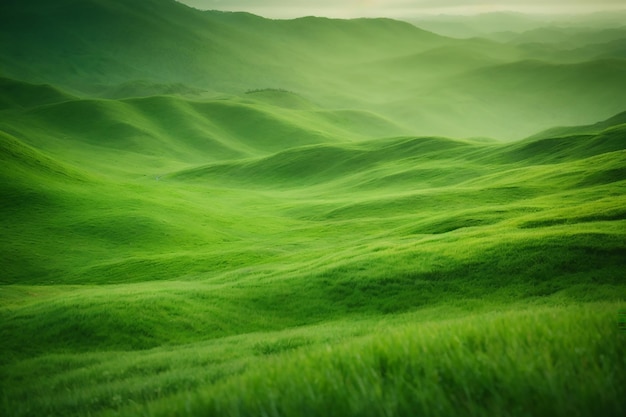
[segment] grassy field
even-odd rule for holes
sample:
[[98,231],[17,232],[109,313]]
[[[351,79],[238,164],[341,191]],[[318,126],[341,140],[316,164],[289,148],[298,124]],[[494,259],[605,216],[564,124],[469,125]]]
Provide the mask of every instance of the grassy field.
[[[529,45],[545,34],[537,29],[504,44],[484,39],[452,40],[388,19],[341,21],[311,18],[275,22],[252,15],[193,11],[173,2],[154,0],[137,7],[123,0],[48,3],[34,0],[29,7],[10,0],[0,5],[0,29],[17,43],[1,45],[0,120],[0,415],[5,416],[531,416],[623,416],[626,411],[626,128],[623,60],[614,44],[619,31],[559,29],[561,42],[546,42],[542,55],[555,50],[554,61],[540,60]],[[141,42],[140,33],[154,33],[155,45],[185,44],[167,67],[158,53]],[[16,29],[24,16],[50,38],[35,39]],[[591,39],[607,56],[591,56],[582,39]],[[114,23],[110,37],[97,37],[98,28]],[[38,63],[27,58],[38,47],[41,53]],[[291,55],[292,71],[278,64]],[[120,43],[113,34],[126,34],[132,41]]]
[[[626,219],[626,129],[619,115],[601,124],[579,128],[586,134],[552,137],[548,132],[514,143],[411,137],[368,139],[358,129],[341,135],[343,112],[291,109],[262,102],[253,106],[247,101],[194,102],[160,98],[124,101],[73,101],[18,111],[19,117],[5,118],[3,140],[3,243],[2,330],[3,407],[6,415],[73,415],[118,413],[122,415],[401,415],[422,410],[433,415],[535,414],[620,415],[624,410],[624,334],[618,330],[619,311],[625,309]],[[228,132],[241,140],[224,141],[234,158],[198,165],[193,161],[217,159],[215,141],[174,140],[178,132],[160,135],[159,124],[167,113],[187,121],[179,127],[207,125],[215,112],[233,112],[203,131]],[[289,138],[302,129],[289,149],[275,152],[275,143],[262,141],[263,122],[269,132]],[[82,127],[61,116],[68,108],[98,114]],[[252,129],[237,123],[239,113],[264,116]],[[379,126],[382,118],[351,113],[347,116]],[[111,141],[111,126],[126,125]],[[120,151],[121,142],[137,148]],[[93,156],[93,164],[78,164]]]

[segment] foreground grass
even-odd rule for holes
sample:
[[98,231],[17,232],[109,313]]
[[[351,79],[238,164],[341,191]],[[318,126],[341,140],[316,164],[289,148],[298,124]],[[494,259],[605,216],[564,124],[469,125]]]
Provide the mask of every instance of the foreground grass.
[[[266,333],[252,333],[173,347],[163,347],[142,352],[101,352],[85,354],[54,354],[21,361],[6,369],[3,387],[3,416],[53,415],[246,416],[336,416],[447,415],[621,416],[626,410],[626,335],[619,327],[619,312],[626,306],[622,303],[597,303],[558,305],[558,299],[547,301],[502,306],[426,309],[419,312],[383,317],[365,317]],[[29,372],[31,383],[23,385],[18,381]]]
[[626,411],[626,358],[625,335],[617,329],[615,306],[589,305],[575,308],[546,308],[491,314],[403,327],[376,334],[361,341],[276,361],[182,402],[174,403],[176,408],[153,408],[155,416],[182,413],[184,403],[187,415],[300,415],[323,416],[367,415],[376,416],[413,415],[450,416],[506,415],[585,416],[593,415],[620,416]]

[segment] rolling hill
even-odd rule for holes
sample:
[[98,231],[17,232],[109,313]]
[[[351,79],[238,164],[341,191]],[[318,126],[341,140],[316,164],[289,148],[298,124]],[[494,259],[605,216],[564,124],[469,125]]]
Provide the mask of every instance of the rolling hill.
[[76,98],[49,85],[35,85],[28,83],[5,78],[0,78],[1,95],[0,96],[0,109],[22,108],[35,107],[39,105],[57,103],[69,101]]
[[[472,316],[492,306],[521,303],[621,302],[625,294],[621,274],[626,256],[624,200],[626,129],[619,116],[599,124],[597,133],[549,136],[512,143],[416,137],[341,140],[305,145],[291,142],[283,152],[257,148],[254,155],[193,167],[198,151],[161,147],[160,156],[172,171],[158,178],[127,173],[155,168],[139,155],[145,151],[98,142],[104,136],[85,137],[87,144],[65,139],[47,153],[5,133],[3,138],[3,207],[2,364],[8,379],[3,389],[18,400],[35,388],[41,400],[25,401],[21,407],[5,398],[16,416],[40,412],[76,415],[95,409],[136,413],[134,404],[145,403],[168,411],[180,393],[214,385],[218,391],[200,394],[193,406],[201,414],[207,397],[216,402],[231,383],[253,384],[255,371],[243,371],[260,355],[268,357],[259,368],[274,373],[272,355],[301,361],[291,354],[329,343],[337,349],[362,349],[356,336],[338,340],[335,333],[363,335],[372,318],[390,315],[403,323],[447,311],[446,317]],[[170,113],[181,106],[212,106],[167,98],[114,101],[72,101],[72,105],[108,109],[97,118],[81,118],[99,126],[104,118],[118,119],[117,105],[127,117],[149,103],[171,106]],[[33,133],[37,120],[50,139],[65,132],[66,118],[42,117],[28,120]],[[223,355],[230,342],[241,347],[239,355],[203,373],[197,367],[212,355]],[[132,168],[121,169],[101,162],[79,165],[71,159],[90,154],[108,153]],[[153,397],[140,390],[136,372],[152,376],[159,386],[171,386]],[[44,365],[41,382],[17,383],[24,370]],[[611,400],[598,407],[610,415],[618,415],[619,405]],[[24,111],[25,117],[56,109],[57,105],[45,105]],[[96,407],[87,403],[102,390],[108,392]],[[114,377],[94,378],[105,369],[120,369]],[[226,108],[235,117],[241,109],[231,102]],[[71,395],[57,396],[62,386],[71,386]],[[188,352],[203,360],[184,364]],[[291,371],[283,370],[275,375],[281,382]],[[533,314],[525,326],[536,332]],[[141,362],[133,352],[151,352]],[[119,360],[109,355],[119,351],[128,352]],[[200,158],[211,159],[210,144]],[[184,157],[190,167],[177,171]],[[116,394],[128,399],[116,406]],[[259,121],[273,127],[273,119]],[[76,148],[62,155],[60,148]]]
[[[366,114],[322,111],[308,104],[306,110],[284,107],[295,99],[291,93],[272,91],[223,100],[191,101],[169,96],[119,100],[75,100],[18,110],[0,124],[5,132],[5,184],[13,184],[12,176],[19,172],[20,182],[9,186],[12,194],[22,189],[38,190],[43,196],[34,213],[45,214],[48,200],[64,219],[73,211],[82,220],[59,221],[58,237],[75,249],[68,261],[85,256],[81,273],[67,266],[68,281],[85,280],[92,270],[87,261],[94,251],[110,251],[106,260],[100,256],[93,266],[97,272],[105,264],[109,273],[146,257],[145,270],[156,276],[173,277],[189,266],[184,262],[170,272],[152,270],[162,268],[159,252],[151,253],[159,234],[178,242],[177,254],[187,259],[191,250],[180,242],[195,242],[211,255],[214,240],[225,240],[218,250],[236,251],[257,216],[267,217],[266,230],[285,231],[283,224],[316,233],[316,223],[324,229],[338,222],[337,230],[365,220],[372,228],[402,230],[414,211],[413,230],[454,230],[471,225],[492,227],[537,200],[543,202],[557,183],[566,189],[588,183],[599,190],[623,181],[624,126],[619,115],[595,126],[552,130],[520,142],[508,144],[486,141],[414,137],[376,139],[363,133],[375,129],[390,132],[398,128],[385,120]],[[143,254],[124,260],[115,260],[129,249],[123,244],[112,250],[115,239],[131,223],[138,228],[130,242]],[[49,228],[50,213],[38,219],[34,214],[28,224],[33,239]],[[8,262],[6,280],[14,283],[33,278]],[[43,259],[54,259],[54,245],[32,246],[20,253],[47,254]],[[219,194],[221,203],[194,215],[205,199],[205,192]],[[619,196],[603,200],[614,207],[606,218],[620,220]],[[460,212],[454,221],[436,212],[446,202]],[[483,205],[500,199],[505,202],[494,218]],[[51,276],[59,270],[46,267],[47,261],[31,261]],[[236,228],[221,212],[240,213]],[[160,213],[141,214],[141,207],[152,206]],[[188,224],[194,218],[206,218],[204,226]],[[533,223],[533,216],[523,216],[520,224]],[[112,194],[118,196],[115,206],[107,202]],[[593,211],[593,205],[581,205],[580,211]],[[543,217],[539,202],[534,216]],[[76,248],[91,248],[80,256]],[[177,203],[176,214],[166,206]],[[205,232],[213,236],[205,245]],[[81,204],[72,209],[74,198]],[[99,157],[85,164],[93,154]],[[265,100],[271,93],[273,104]],[[168,222],[163,213],[173,216]]]

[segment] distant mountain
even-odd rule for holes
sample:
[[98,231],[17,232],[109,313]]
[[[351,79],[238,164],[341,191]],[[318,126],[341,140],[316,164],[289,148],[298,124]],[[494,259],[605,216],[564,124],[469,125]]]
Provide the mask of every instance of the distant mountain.
[[139,80],[161,84],[179,83],[194,88],[231,92],[273,86],[289,88],[302,85],[301,77],[310,77],[330,70],[338,64],[372,58],[381,58],[424,49],[424,45],[441,41],[440,37],[418,29],[408,23],[383,19],[334,20],[319,18],[304,18],[291,21],[273,21],[245,13],[203,12],[185,6],[172,0],[150,0],[139,2],[127,0],[63,0],[52,3],[39,0],[20,2],[11,0],[0,4],[0,33],[4,40],[0,62],[3,75],[35,82],[47,82],[81,92],[98,93],[102,86],[113,86]]
[[[291,20],[272,20],[249,14],[196,10],[172,0],[62,0],[52,3],[41,0],[7,1],[0,3],[0,76],[36,84],[46,84],[80,97],[111,98],[148,97],[154,95],[172,95],[195,99],[270,89],[291,91],[322,108],[374,112],[421,135],[474,136],[515,139],[552,126],[606,118],[626,108],[624,55],[625,47],[619,29],[587,31],[593,39],[584,41],[585,31],[556,28],[567,48],[553,42],[502,43],[484,39],[453,39],[433,34],[405,22],[388,19],[359,19],[347,20],[307,17]],[[457,22],[510,22],[509,28],[534,26],[534,19],[518,14],[495,15],[453,20]],[[534,41],[552,34],[535,30],[526,34]]]
[[507,12],[495,12],[469,16],[440,15],[409,19],[411,23],[423,28],[445,36],[449,36],[459,38],[469,38],[502,31],[523,32],[537,27],[541,25],[542,20],[539,18],[519,13]]
[[[547,14],[545,15],[503,11],[470,15],[438,15],[413,18],[407,20],[416,25],[430,31],[446,36],[460,38],[487,37],[505,41],[514,39],[537,31],[546,33],[554,28],[576,31],[585,30],[604,30],[608,28],[616,28],[623,27],[626,16],[626,11],[614,11],[589,14],[571,15]],[[556,40],[545,40],[550,43]]]
[[601,44],[626,39],[626,27],[605,29],[577,28],[558,27],[550,26],[527,31],[516,36],[508,42],[517,44],[528,43],[537,43],[556,44],[563,48],[579,48],[588,45]]
[[[407,106],[412,104],[423,109],[425,117],[438,117],[446,114],[462,122],[448,124],[448,136],[462,136],[464,128],[470,131],[480,131],[482,135],[512,139],[525,137],[543,127],[580,122],[591,122],[619,112],[625,108],[626,86],[626,60],[612,59],[592,61],[574,64],[555,64],[543,61],[528,60],[481,68],[452,77],[444,82],[413,90],[413,97],[397,105]],[[435,108],[442,109],[437,113],[427,111]]]

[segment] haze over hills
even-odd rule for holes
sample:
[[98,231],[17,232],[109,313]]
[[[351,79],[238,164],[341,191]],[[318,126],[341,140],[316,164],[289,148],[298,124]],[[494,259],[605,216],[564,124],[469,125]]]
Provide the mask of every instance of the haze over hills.
[[[555,125],[567,125],[607,118],[625,108],[623,37],[619,32],[607,37],[599,36],[590,49],[573,50],[571,46],[578,43],[573,32],[571,43],[557,44],[550,42],[546,49],[477,40],[458,40],[435,35],[404,22],[382,19],[337,20],[311,17],[285,21],[264,19],[250,14],[195,10],[173,1],[152,0],[130,8],[125,0],[100,2],[91,0],[78,4],[66,0],[56,3],[29,1],[29,8],[10,1],[2,4],[2,35],[5,40],[0,68],[6,77],[55,85],[75,93],[114,97],[175,93],[240,94],[248,90],[275,88],[290,90],[323,107],[356,109],[377,112],[419,134],[478,136],[518,139]],[[519,85],[541,90],[543,95],[553,97],[547,113],[536,98],[523,98],[513,107],[509,101],[519,94]],[[537,59],[547,70],[527,72],[524,62]],[[564,62],[573,66],[564,75],[549,68]],[[477,124],[480,119],[490,122]]]
[[[623,22],[626,10],[599,11],[594,13],[563,13],[559,14],[555,11],[540,13],[527,14],[519,12],[505,11],[481,13],[477,14],[452,14],[427,15],[406,19],[412,23],[427,30],[446,36],[459,38],[487,37],[505,41],[526,36],[537,31],[553,31],[557,32],[566,31],[577,32],[610,30],[624,26]],[[556,39],[550,37],[541,39],[541,42],[553,43]],[[588,42],[589,38],[582,41]]]
[[[466,39],[449,38],[394,19],[334,19],[311,17],[275,21],[250,14],[195,10],[171,0],[6,0],[0,3],[0,414],[4,416],[206,416],[358,416],[449,415],[620,416],[626,415],[626,281],[626,67],[623,30],[591,18],[588,25],[526,27],[527,18],[518,15],[518,33]],[[468,28],[483,19],[466,18]]]

